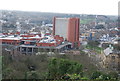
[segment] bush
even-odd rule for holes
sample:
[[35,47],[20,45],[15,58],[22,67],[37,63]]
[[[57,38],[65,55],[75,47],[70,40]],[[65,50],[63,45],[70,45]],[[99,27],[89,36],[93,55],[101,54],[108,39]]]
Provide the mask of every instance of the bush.
[[82,65],[77,62],[68,60],[66,59],[61,59],[54,58],[50,59],[50,61],[48,67],[49,74],[49,78],[61,78],[63,75],[68,74],[80,74],[82,71]]

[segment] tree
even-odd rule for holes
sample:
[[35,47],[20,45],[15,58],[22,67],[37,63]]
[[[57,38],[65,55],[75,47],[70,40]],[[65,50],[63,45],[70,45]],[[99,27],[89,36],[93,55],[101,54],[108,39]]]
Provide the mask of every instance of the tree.
[[38,79],[39,78],[39,74],[35,71],[31,71],[29,72],[25,72],[25,79]]
[[93,72],[91,78],[91,79],[102,80],[110,80],[111,78],[111,76],[107,74],[97,71],[95,72]]
[[95,71],[97,72],[93,72],[91,76],[91,79],[95,79],[100,77],[99,76],[101,75],[101,72]]
[[61,59],[54,58],[50,59],[50,61],[48,67],[49,74],[49,78],[55,78],[53,79],[58,78],[59,78],[59,79],[67,74],[76,74],[74,73],[79,74],[82,72],[82,65],[77,62],[68,60],[69,59]]

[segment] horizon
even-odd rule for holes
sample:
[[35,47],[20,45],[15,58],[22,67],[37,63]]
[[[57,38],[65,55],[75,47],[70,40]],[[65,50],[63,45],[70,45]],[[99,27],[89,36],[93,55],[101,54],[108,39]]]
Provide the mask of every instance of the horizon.
[[[70,15],[68,14],[73,15],[103,15],[105,14],[90,14],[84,13],[86,14],[73,13],[68,13],[56,12],[48,12],[36,11],[30,11],[18,10],[4,10],[0,9],[0,11],[5,11],[18,12],[22,12],[35,13],[45,13],[58,14],[66,14]],[[119,16],[117,15],[112,15],[108,14],[110,15],[105,15],[106,16]]]

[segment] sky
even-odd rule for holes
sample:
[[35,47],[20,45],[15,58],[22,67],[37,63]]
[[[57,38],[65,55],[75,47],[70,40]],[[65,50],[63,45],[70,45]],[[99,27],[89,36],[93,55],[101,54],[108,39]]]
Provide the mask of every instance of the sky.
[[0,0],[0,10],[13,10],[28,11],[46,12],[50,12],[63,13],[80,14],[91,14],[106,15],[118,15],[118,4],[119,0]]

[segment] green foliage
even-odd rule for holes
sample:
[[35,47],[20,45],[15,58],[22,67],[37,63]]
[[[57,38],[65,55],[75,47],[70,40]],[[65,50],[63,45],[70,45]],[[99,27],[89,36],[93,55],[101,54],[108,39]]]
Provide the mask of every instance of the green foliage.
[[[10,54],[6,54],[6,52],[3,57],[3,62],[2,66],[3,65],[2,71],[3,75],[2,73],[3,77],[1,78],[8,79],[28,79],[39,78],[37,79],[43,78],[43,73],[46,72],[47,64],[48,64],[47,61],[47,56],[45,55],[37,55],[39,56],[33,55],[29,56],[29,55],[24,56],[24,55],[17,56],[17,55],[12,58]],[[29,68],[30,67],[32,67],[30,66],[34,67],[34,72],[31,72]]]
[[80,49],[80,54],[85,54],[85,52],[81,50]]
[[80,23],[83,24],[88,24],[92,21],[94,20],[92,19],[81,19]]
[[95,71],[97,72],[93,72],[91,78],[91,79],[102,80],[110,80],[111,78],[111,76],[107,74],[105,74],[101,72]]
[[88,80],[90,79],[86,77],[82,77],[81,80]]
[[67,74],[64,76],[64,80],[66,78],[77,80],[89,80],[89,78],[85,77],[81,77],[81,75],[79,74],[73,73],[75,74]]
[[71,79],[80,79],[81,78],[80,74],[67,74],[66,76],[70,77],[68,78]]
[[87,46],[85,47],[88,49],[94,50],[95,52],[100,54],[101,52],[102,50],[103,52],[103,48],[98,47],[99,44],[101,44],[97,41],[89,41]]
[[100,77],[99,76],[101,75],[101,72],[95,71],[97,72],[93,72],[91,76],[91,79],[95,79]]
[[10,78],[9,75],[14,71],[10,68],[7,68],[3,70],[3,77]]
[[117,80],[119,76],[118,77],[118,73],[114,72],[110,72],[109,74],[112,80]]
[[25,75],[25,79],[38,79],[39,78],[39,74],[35,71],[29,71],[31,72],[26,72]]
[[94,51],[99,54],[101,53],[102,50],[103,52],[103,48],[93,46],[87,45],[86,48]]
[[[70,81],[67,79],[73,79],[88,80],[92,79],[93,80],[101,80],[116,81],[118,80],[118,76],[117,73],[110,73],[109,75],[104,73],[105,72],[93,72],[98,69],[94,66],[92,60],[90,63],[90,58],[88,58],[86,54],[75,55],[71,54],[61,55],[57,55],[57,54],[51,57],[47,56],[47,54],[43,55],[25,55],[15,56],[13,57],[9,54],[4,54],[3,59],[3,69],[2,71],[4,80],[5,79],[64,79]],[[33,70],[29,70],[28,66],[33,66],[36,68]],[[80,64],[81,63],[83,64]],[[85,69],[86,68],[88,69]]]
[[61,59],[54,58],[50,59],[50,61],[48,67],[49,74],[50,76],[48,77],[52,78],[56,78],[59,77],[59,78],[64,75],[67,74],[75,74],[73,73],[80,74],[82,71],[82,65],[77,62],[68,60],[66,59]]

